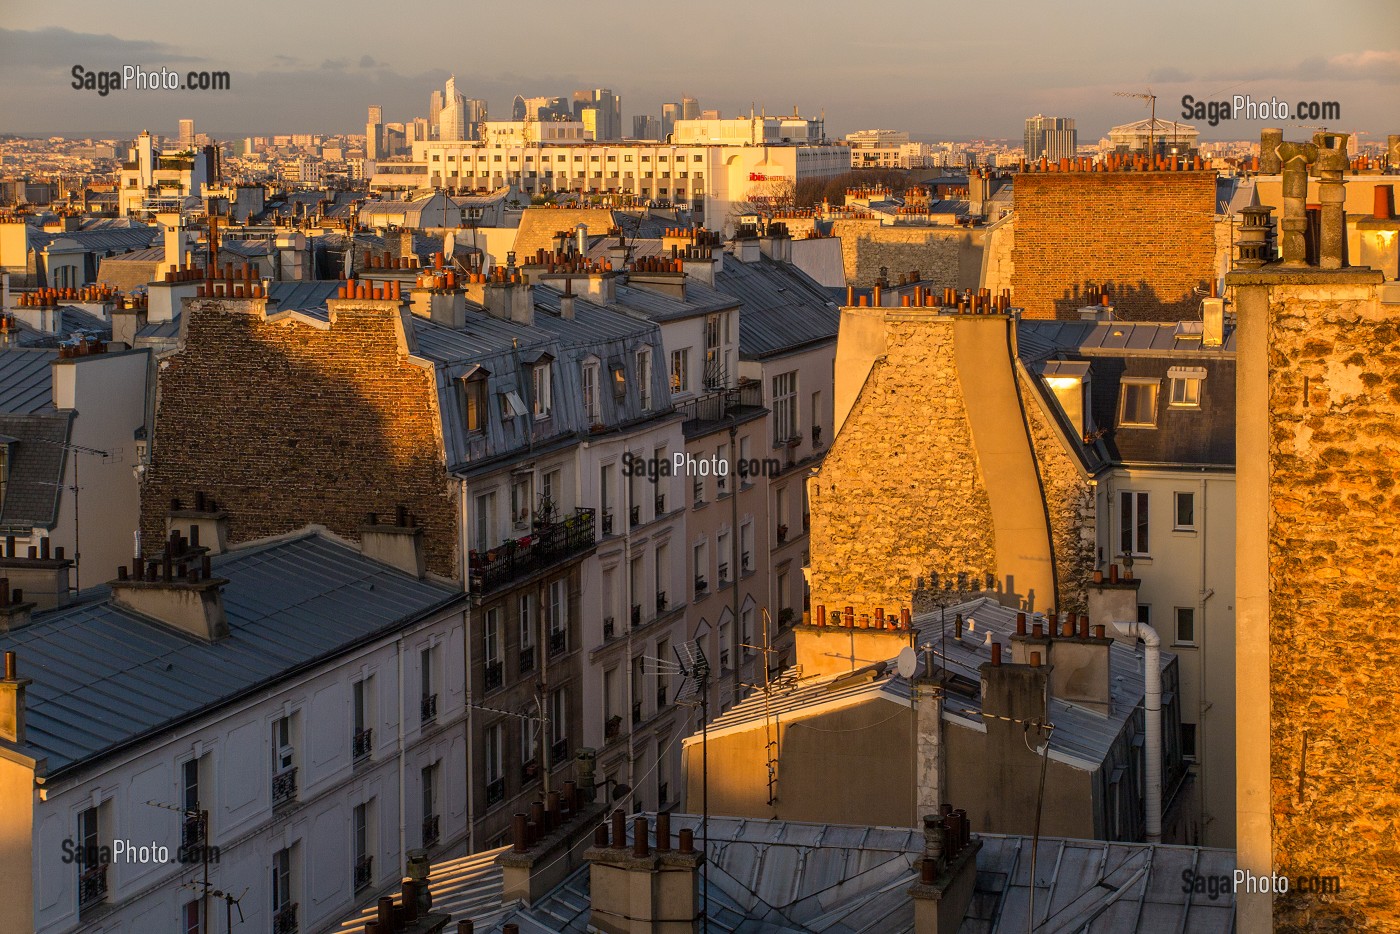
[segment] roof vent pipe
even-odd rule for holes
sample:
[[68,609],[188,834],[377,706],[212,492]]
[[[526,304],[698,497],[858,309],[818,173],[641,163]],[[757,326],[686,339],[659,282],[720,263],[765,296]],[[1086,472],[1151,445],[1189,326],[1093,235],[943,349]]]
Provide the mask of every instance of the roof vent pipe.
[[1124,637],[1136,640],[1141,639],[1146,645],[1144,682],[1145,734],[1146,836],[1149,843],[1161,843],[1162,787],[1162,772],[1160,636],[1150,624],[1139,622],[1114,622],[1115,629]]

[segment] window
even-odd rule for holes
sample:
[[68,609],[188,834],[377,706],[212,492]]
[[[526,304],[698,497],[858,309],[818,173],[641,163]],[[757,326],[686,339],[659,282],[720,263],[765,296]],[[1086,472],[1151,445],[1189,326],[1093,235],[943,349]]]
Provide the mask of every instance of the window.
[[726,618],[720,622],[718,629],[720,647],[719,651],[720,667],[722,671],[729,671],[732,654],[732,629],[730,621]]
[[437,715],[436,671],[437,653],[435,646],[427,646],[420,651],[420,722],[425,725],[435,720]]
[[582,395],[585,417],[596,423],[600,417],[600,402],[598,396],[598,388],[599,366],[597,362],[587,362],[582,365]]
[[1180,645],[1196,645],[1194,612],[1194,608],[1188,607],[1176,607],[1175,612],[1175,618],[1174,643]]
[[723,315],[716,313],[706,315],[705,328],[705,385],[707,389],[722,388],[725,383],[720,351],[721,343],[720,332]]
[[567,695],[564,689],[559,689],[552,692],[550,698],[550,735],[552,747],[551,752],[551,760],[557,763],[567,757],[568,715]]
[[774,431],[774,441],[781,443],[798,436],[797,387],[797,372],[793,371],[773,377],[772,384]]
[[731,580],[730,565],[731,552],[730,547],[730,534],[727,530],[719,533],[717,537],[718,576],[720,585],[728,584]]
[[354,891],[358,893],[369,887],[372,881],[372,848],[370,842],[371,825],[370,814],[370,803],[366,802],[355,806],[352,816],[352,861]]
[[1197,757],[1197,735],[1196,724],[1190,723],[1180,723],[1180,730],[1181,742],[1183,758],[1194,761]]
[[752,606],[745,606],[741,611],[740,619],[741,623],[739,632],[741,656],[746,659],[752,654],[752,647],[754,643],[753,628],[754,611]]
[[477,551],[486,552],[492,549],[496,543],[497,528],[496,519],[496,495],[494,491],[476,496],[475,525],[475,546]]
[[670,370],[671,390],[673,394],[689,392],[689,348],[676,350],[671,353],[671,366]]
[[550,415],[552,400],[551,371],[549,362],[543,362],[532,367],[533,390],[532,411],[536,419],[544,419]]
[[642,411],[649,411],[651,407],[651,349],[642,349],[636,353],[636,369],[639,392],[639,400]]
[[1120,531],[1119,554],[1144,555],[1149,554],[1149,494],[1145,492],[1120,491]]
[[487,382],[484,374],[479,372],[460,381],[462,402],[466,431],[471,433],[484,432],[486,428],[486,412]]
[[1154,379],[1142,379],[1124,378],[1121,383],[1119,422],[1120,427],[1156,427],[1157,390],[1159,381]]
[[693,546],[693,564],[695,579],[694,585],[696,594],[700,594],[708,589],[708,577],[709,573],[707,545],[704,541]]
[[498,606],[485,611],[483,628],[485,680],[485,689],[489,691],[501,687],[503,683],[502,638],[501,612]]
[[286,848],[275,852],[272,859],[271,870],[271,883],[273,926],[274,934],[288,934],[297,930],[297,904],[293,901],[292,858],[292,849]]
[[1171,367],[1168,372],[1170,383],[1170,391],[1169,404],[1174,407],[1184,407],[1199,408],[1201,403],[1201,392],[1206,370],[1199,367]]
[[1174,529],[1179,530],[1195,530],[1194,511],[1194,492],[1174,492]]
[[1151,608],[1150,604],[1137,604],[1137,622],[1151,625]]
[[203,771],[204,757],[189,759],[181,765],[181,805],[183,809],[181,843],[185,847],[197,846],[204,843],[208,837],[205,823],[207,812],[201,804],[201,772]]
[[437,806],[438,763],[434,762],[421,770],[421,797],[422,814],[421,845],[426,848],[438,843],[440,829]]
[[485,754],[484,758],[486,781],[489,786],[502,779],[504,764],[503,758],[504,746],[504,733],[502,725],[498,723],[485,728]]
[[[723,472],[716,472],[716,484],[717,496],[724,496],[728,491],[729,482],[728,471]],[[716,453],[717,462],[727,465],[729,460],[729,447],[726,443],[718,446]]]
[[535,765],[538,754],[539,736],[539,724],[532,720],[522,720],[520,738],[520,762],[526,767],[523,771],[524,781],[532,780],[537,769],[531,771],[530,766]]
[[292,718],[288,716],[274,720],[272,728],[272,746],[274,755],[272,785],[272,798],[274,805],[295,799],[297,790],[295,750],[293,744]]
[[532,592],[520,595],[517,599],[519,639],[519,668],[522,673],[535,670],[535,649],[536,639],[534,609],[535,596]]
[[567,580],[559,579],[551,583],[548,588],[548,602],[549,648],[551,656],[561,653],[567,649],[568,607]]
[[202,930],[201,923],[201,904],[199,898],[184,903],[181,934],[201,934]]
[[693,505],[700,505],[704,503],[705,487],[705,478],[697,473],[693,477],[692,481],[693,491]]
[[533,475],[527,473],[514,477],[511,483],[511,516],[513,525],[518,529],[527,529],[532,521],[533,493]]
[[611,367],[611,373],[614,396],[615,400],[622,401],[626,396],[626,375],[625,368],[620,365],[615,365]]
[[[656,666],[655,674],[656,706],[659,710],[667,705],[667,693],[668,675],[664,672],[665,664]],[[669,642],[664,640],[658,640],[655,657],[664,663],[670,661],[671,655]]]
[[372,746],[372,735],[369,712],[370,703],[369,696],[369,678],[356,680],[352,686],[352,756],[356,761],[369,756]]
[[810,416],[812,428],[811,438],[813,446],[820,446],[822,434],[821,423],[821,393],[818,391],[811,394],[811,403]]
[[752,521],[745,521],[740,527],[740,565],[743,573],[749,573],[755,570],[753,551],[753,533],[754,529]]
[[108,863],[102,860],[102,841],[103,807],[88,807],[78,814],[77,838],[80,848],[81,859],[77,861],[79,877],[78,886],[78,903],[80,913],[106,901],[108,892],[107,877]]

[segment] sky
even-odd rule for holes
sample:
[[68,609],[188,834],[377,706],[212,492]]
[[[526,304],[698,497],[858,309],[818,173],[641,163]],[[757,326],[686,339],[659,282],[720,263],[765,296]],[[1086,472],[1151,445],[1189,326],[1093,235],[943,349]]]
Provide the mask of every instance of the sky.
[[[194,118],[198,130],[222,138],[279,133],[362,133],[369,104],[380,104],[389,123],[426,115],[429,93],[455,72],[462,94],[487,99],[491,116],[506,119],[514,95],[567,95],[578,87],[609,87],[621,96],[626,131],[634,114],[659,114],[661,103],[687,94],[731,117],[757,109],[826,117],[829,135],[869,128],[901,129],[929,139],[1020,138],[1025,117],[1037,113],[1076,118],[1082,143],[1095,140],[1113,125],[1147,117],[1147,104],[1114,92],[1154,92],[1159,118],[1182,119],[1182,95],[1209,100],[1337,101],[1343,118],[1329,129],[1370,132],[1367,142],[1400,130],[1400,3],[1395,0],[1171,0],[1001,0],[995,3],[935,3],[928,0],[717,0],[683,7],[617,0],[610,4],[537,0],[527,4],[480,0],[341,0],[332,4],[250,0],[232,5],[173,0],[109,1],[0,0],[0,134],[133,137],[141,128],[173,135],[179,118]],[[73,68],[120,71],[123,66],[230,72],[229,91],[116,91],[107,95],[73,88]],[[1234,120],[1212,128],[1195,120],[1207,139],[1243,139],[1282,121]]]

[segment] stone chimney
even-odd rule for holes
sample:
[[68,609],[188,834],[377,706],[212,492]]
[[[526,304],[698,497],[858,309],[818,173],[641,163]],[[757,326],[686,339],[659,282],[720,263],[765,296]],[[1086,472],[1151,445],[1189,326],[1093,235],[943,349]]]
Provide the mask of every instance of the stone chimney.
[[1109,715],[1111,703],[1110,653],[1114,640],[1103,625],[1091,628],[1089,615],[1069,613],[1058,638],[1051,643],[1050,696],[1087,708],[1105,716]]
[[166,523],[167,534],[179,530],[192,548],[204,548],[210,556],[222,554],[228,550],[228,515],[220,509],[213,498],[201,491],[196,493],[193,508],[183,508],[180,498],[173,499]]
[[[437,282],[448,279],[447,275],[439,276],[426,275],[419,278],[419,283],[410,292],[410,310],[414,315],[425,318],[452,329],[462,329],[466,322],[466,292],[456,287],[455,282],[438,287]],[[455,272],[450,277],[455,280]]]
[[28,557],[18,556],[15,536],[5,536],[3,554],[0,558],[0,576],[8,580],[8,585],[24,592],[38,609],[48,609],[68,601],[70,593],[69,574],[74,562],[65,556],[63,547],[50,548],[50,538],[41,538],[38,546],[28,546]]
[[683,828],[673,849],[668,814],[657,814],[654,847],[649,819],[643,815],[633,818],[632,844],[628,844],[625,814],[619,809],[612,813],[610,826],[598,826],[592,846],[584,854],[590,865],[591,912],[589,918],[590,929],[611,934],[693,934],[700,930],[699,868],[704,857],[694,846],[693,831]]
[[1138,620],[1138,593],[1142,580],[1131,577],[1131,569],[1121,574],[1117,564],[1111,564],[1107,575],[1095,571],[1094,579],[1087,589],[1088,616],[1090,625],[1096,629],[1101,626],[1111,639],[1116,632],[1113,626],[1114,622],[1129,622]]
[[520,900],[529,906],[552,890],[580,866],[592,841],[591,831],[604,817],[604,807],[587,800],[574,781],[565,781],[561,792],[552,792],[544,799],[533,802],[530,814],[516,813],[512,821],[512,848],[496,860],[502,868],[503,901]]
[[914,917],[913,934],[956,934],[960,929],[973,899],[976,877],[976,856],[982,845],[982,840],[972,836],[966,811],[946,805],[938,812],[924,816],[925,852],[918,864],[919,880],[907,891],[914,901]]
[[212,576],[208,551],[173,530],[160,559],[143,563],[138,559],[130,575],[125,566],[119,567],[117,579],[109,582],[113,604],[148,617],[203,641],[212,642],[228,635],[228,627],[220,592],[228,580]]
[[776,222],[769,225],[765,233],[759,239],[758,243],[761,254],[775,261],[785,263],[792,263],[792,239],[788,232],[786,225],[780,222]]
[[818,606],[810,624],[801,622],[793,626],[796,661],[806,677],[831,674],[844,674],[868,667],[872,661],[880,662],[894,659],[902,649],[914,645],[915,632],[912,628],[909,608],[885,610],[881,608],[857,613],[854,606],[828,612],[826,606]]
[[37,605],[33,602],[26,602],[22,589],[11,589],[7,579],[0,577],[0,632],[9,632],[24,627],[32,621],[32,611]]
[[397,507],[394,523],[380,523],[377,513],[370,513],[365,524],[359,527],[362,554],[371,559],[397,568],[420,579],[425,578],[426,568],[423,542],[424,530],[417,522],[417,518],[409,514],[405,506],[401,505]]
[[0,739],[16,745],[24,745],[26,741],[25,731],[26,697],[26,689],[33,681],[18,677],[17,664],[17,654],[13,651],[5,651],[4,656],[4,677],[0,681]]

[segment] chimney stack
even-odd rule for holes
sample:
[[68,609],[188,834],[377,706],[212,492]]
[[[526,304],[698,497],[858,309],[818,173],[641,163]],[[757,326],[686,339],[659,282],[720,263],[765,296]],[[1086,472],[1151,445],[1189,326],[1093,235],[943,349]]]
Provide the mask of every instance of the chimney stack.
[[688,827],[680,831],[680,848],[672,850],[649,846],[650,828],[648,817],[639,816],[634,819],[632,847],[628,847],[625,838],[612,840],[612,846],[593,846],[584,854],[590,865],[591,912],[588,921],[591,929],[617,934],[691,934],[700,930],[699,868],[704,856],[694,850],[692,833]]
[[[10,588],[21,590],[33,601],[32,606],[44,610],[66,603],[70,597],[70,571],[74,561],[66,558],[62,546],[50,550],[48,537],[42,539],[36,556],[26,557],[18,554],[15,536],[6,536],[0,559],[0,576],[8,580]],[[10,624],[13,629],[16,620],[12,615]]]
[[184,508],[182,500],[174,499],[167,517],[166,526],[167,537],[171,532],[181,529],[187,529],[186,538],[193,547],[202,547],[211,555],[223,554],[228,548],[228,514],[219,508],[214,498],[202,491],[196,491],[193,508]]
[[0,681],[0,739],[18,746],[24,745],[26,741],[25,721],[26,717],[26,689],[33,682],[29,679],[20,678],[18,674],[17,652],[11,650],[4,653],[4,677]]
[[402,504],[396,508],[395,521],[391,524],[379,522],[377,514],[371,513],[359,530],[361,538],[361,553],[371,559],[394,567],[422,580],[426,574],[426,562],[424,550],[424,530]]

